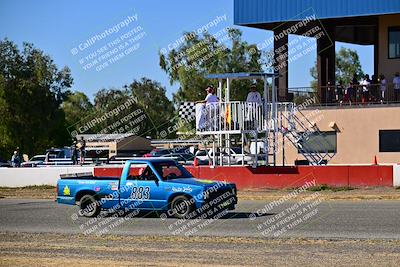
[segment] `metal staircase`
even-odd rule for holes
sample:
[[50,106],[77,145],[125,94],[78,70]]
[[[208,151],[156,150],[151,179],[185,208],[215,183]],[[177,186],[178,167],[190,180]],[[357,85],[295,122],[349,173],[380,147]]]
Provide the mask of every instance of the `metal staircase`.
[[293,144],[309,163],[311,165],[324,165],[336,154],[328,150],[330,143],[326,139],[324,134],[298,109],[294,108],[292,111],[282,115],[284,121],[281,121],[282,125],[280,130],[285,137]]

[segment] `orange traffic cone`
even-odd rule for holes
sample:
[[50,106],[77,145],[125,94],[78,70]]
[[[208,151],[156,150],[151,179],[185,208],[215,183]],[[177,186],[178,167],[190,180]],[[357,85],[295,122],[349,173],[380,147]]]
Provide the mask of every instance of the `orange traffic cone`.
[[198,161],[196,157],[195,158],[193,161],[193,166],[196,167],[198,166]]
[[375,154],[373,161],[373,165],[378,165],[377,158],[377,157]]

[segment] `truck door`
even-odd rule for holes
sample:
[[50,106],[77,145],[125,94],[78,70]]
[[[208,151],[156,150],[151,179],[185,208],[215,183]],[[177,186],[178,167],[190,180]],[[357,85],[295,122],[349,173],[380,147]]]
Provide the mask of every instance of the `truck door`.
[[133,209],[137,208],[150,210],[159,208],[159,205],[154,205],[153,200],[154,198],[158,198],[162,191],[159,180],[150,166],[148,164],[146,167],[136,168],[132,165],[129,176],[127,178],[125,186],[121,186],[120,191],[120,196],[121,206],[124,208]]

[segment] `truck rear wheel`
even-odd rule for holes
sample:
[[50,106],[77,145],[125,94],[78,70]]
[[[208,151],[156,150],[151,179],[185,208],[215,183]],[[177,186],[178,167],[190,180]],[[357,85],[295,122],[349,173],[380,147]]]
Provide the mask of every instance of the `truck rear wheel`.
[[80,200],[80,209],[79,214],[85,217],[95,217],[100,213],[101,209],[101,208],[98,202],[93,195],[84,195]]
[[188,216],[194,209],[194,205],[189,199],[189,198],[183,195],[182,195],[175,197],[171,202],[171,208],[173,212],[173,215],[175,218],[182,219]]

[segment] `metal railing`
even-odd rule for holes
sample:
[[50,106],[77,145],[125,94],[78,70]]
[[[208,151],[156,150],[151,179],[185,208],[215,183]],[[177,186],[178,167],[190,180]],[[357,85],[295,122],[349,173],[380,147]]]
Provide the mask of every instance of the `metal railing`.
[[[356,84],[358,85],[344,86],[337,85],[333,86],[309,87],[302,87],[288,88],[289,98],[297,104],[301,104],[306,98],[315,98],[316,102],[312,105],[338,106],[343,105],[357,105],[357,106],[365,104],[385,104],[400,103],[400,90],[395,90],[393,84],[387,84],[385,90],[382,90],[380,84],[371,84],[367,86]],[[294,97],[290,97],[291,94]]]
[[247,130],[264,129],[264,114],[262,104],[254,103],[249,103],[237,101],[233,101],[229,102],[224,102],[205,104],[196,104],[196,130],[199,132],[212,132],[216,131],[221,132],[238,132],[242,130]]
[[[269,103],[265,104],[257,103],[252,103],[236,101],[229,102],[224,102],[205,104],[196,104],[196,130],[199,134],[222,133],[236,133],[256,131],[259,132],[271,131],[274,126],[274,121],[272,117],[273,108],[273,104]],[[276,111],[288,109],[284,107],[292,106],[292,103],[276,103]]]

